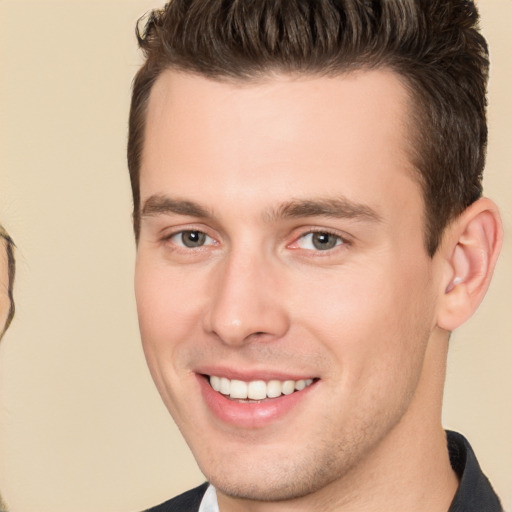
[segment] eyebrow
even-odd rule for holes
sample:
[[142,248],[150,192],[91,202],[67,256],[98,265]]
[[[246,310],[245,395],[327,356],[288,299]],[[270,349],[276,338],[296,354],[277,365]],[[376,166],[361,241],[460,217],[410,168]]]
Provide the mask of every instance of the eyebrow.
[[200,205],[192,201],[186,200],[174,199],[167,196],[157,195],[152,195],[145,202],[141,212],[141,217],[152,216],[163,214],[175,214],[195,217],[208,218],[212,216],[210,212]]
[[[354,202],[345,198],[319,198],[315,199],[295,199],[284,203],[275,208],[264,212],[264,218],[268,223],[280,219],[288,219],[310,217],[324,217],[363,220],[377,222],[381,221],[380,215],[373,209],[367,205]],[[153,195],[146,200],[141,212],[141,217],[153,216],[161,214],[174,214],[202,218],[210,218],[214,215],[207,209],[193,201],[177,199],[162,195]]]
[[267,216],[269,221],[280,218],[324,217],[363,220],[377,222],[381,221],[380,215],[373,209],[367,205],[354,202],[342,197],[343,198],[321,198],[315,199],[295,200],[282,204],[275,210],[268,212]]

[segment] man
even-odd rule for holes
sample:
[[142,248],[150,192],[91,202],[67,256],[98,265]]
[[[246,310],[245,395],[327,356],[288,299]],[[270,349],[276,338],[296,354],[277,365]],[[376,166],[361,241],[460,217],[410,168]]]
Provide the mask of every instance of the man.
[[[12,320],[14,313],[13,289],[15,268],[14,251],[14,245],[12,240],[3,227],[0,224],[0,342],[3,337]],[[7,512],[7,507],[0,494],[0,512]]]
[[444,433],[440,420],[449,333],[474,314],[487,289],[501,245],[502,229],[497,207],[482,195],[481,183],[487,136],[485,112],[488,59],[486,43],[477,30],[478,15],[472,2],[457,0],[404,1],[264,0],[172,0],[163,10],[153,12],[139,38],[147,60],[135,79],[131,108],[128,157],[134,200],[134,224],[137,241],[136,293],[143,348],[156,386],[209,483],[150,510],[365,511],[500,511],[500,502],[480,469],[468,442],[457,433]]

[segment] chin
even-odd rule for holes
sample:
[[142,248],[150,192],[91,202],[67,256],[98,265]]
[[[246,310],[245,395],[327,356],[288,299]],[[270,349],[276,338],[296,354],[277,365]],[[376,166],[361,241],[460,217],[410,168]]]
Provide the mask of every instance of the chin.
[[318,489],[309,482],[307,486],[302,485],[298,482],[289,482],[282,478],[278,483],[265,481],[251,482],[232,482],[222,478],[218,480],[216,478],[209,481],[221,493],[232,498],[254,501],[265,502],[274,502],[294,500],[308,495],[313,493]]
[[[315,493],[324,488],[340,477],[345,472],[340,466],[340,461],[326,460],[322,462],[318,459],[314,461],[302,460],[273,460],[258,464],[249,456],[244,460],[244,464],[232,464],[228,468],[224,462],[216,466],[215,470],[203,471],[209,482],[221,493],[232,498],[264,502],[275,502],[293,500]],[[224,461],[231,459],[227,456]]]

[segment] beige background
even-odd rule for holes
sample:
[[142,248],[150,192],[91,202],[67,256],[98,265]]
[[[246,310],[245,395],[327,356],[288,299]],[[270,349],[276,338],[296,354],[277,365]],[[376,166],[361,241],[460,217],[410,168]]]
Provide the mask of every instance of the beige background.
[[[0,487],[13,512],[131,512],[159,502],[203,480],[151,383],[139,343],[132,287],[134,248],[130,223],[131,201],[124,154],[130,83],[140,61],[133,34],[135,20],[152,6],[158,5],[158,0],[46,1],[0,0],[0,215],[18,245],[17,316],[0,349]],[[512,250],[511,239],[512,213],[512,65],[512,0],[480,0],[483,28],[492,49],[492,77],[490,87],[490,141],[485,193],[495,199],[502,209],[506,232],[505,248],[491,289],[477,316],[452,338],[445,408],[445,425],[469,436],[483,466],[508,507],[512,511]]]

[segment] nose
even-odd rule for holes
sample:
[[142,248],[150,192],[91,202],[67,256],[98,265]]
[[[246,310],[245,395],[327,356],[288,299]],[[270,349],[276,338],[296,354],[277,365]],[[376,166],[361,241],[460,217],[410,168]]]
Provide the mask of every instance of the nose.
[[280,284],[282,280],[277,265],[266,259],[262,255],[232,254],[215,269],[215,277],[212,281],[208,311],[204,318],[204,328],[218,337],[223,343],[233,346],[240,346],[253,340],[268,341],[282,337],[289,329],[289,320],[283,288]]

